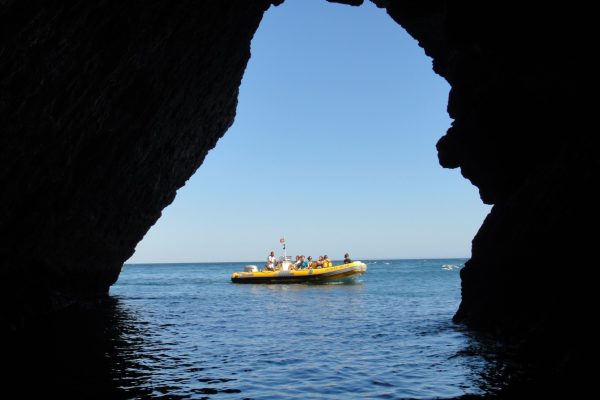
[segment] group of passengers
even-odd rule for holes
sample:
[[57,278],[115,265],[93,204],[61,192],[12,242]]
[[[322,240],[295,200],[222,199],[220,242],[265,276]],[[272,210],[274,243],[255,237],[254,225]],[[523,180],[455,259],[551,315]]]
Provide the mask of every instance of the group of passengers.
[[308,257],[308,259],[303,255],[299,255],[301,256],[296,256],[296,260],[289,269],[295,270],[304,269],[320,268],[324,268],[333,266],[331,259],[327,255],[323,256],[319,256],[317,261],[313,261],[311,256]]
[[[317,261],[313,261],[312,256],[308,256],[308,258],[303,255],[297,255],[295,258],[295,262],[290,265],[290,270],[313,269],[317,269],[331,267],[333,266],[332,261],[327,255],[321,256],[318,257]],[[275,251],[271,251],[264,269],[271,271],[278,269],[278,264],[281,264],[281,262],[277,262],[274,252]],[[344,256],[344,265],[352,262],[350,258],[348,252]]]

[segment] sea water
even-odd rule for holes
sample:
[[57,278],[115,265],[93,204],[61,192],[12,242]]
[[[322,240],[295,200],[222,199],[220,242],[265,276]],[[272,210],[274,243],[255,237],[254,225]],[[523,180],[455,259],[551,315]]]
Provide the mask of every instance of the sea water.
[[[57,375],[80,376],[66,379],[62,388],[72,390],[79,385],[83,394],[90,386],[110,397],[133,398],[295,399],[400,398],[450,398],[468,394],[488,394],[495,389],[489,378],[493,365],[476,351],[477,341],[463,328],[450,322],[460,300],[460,270],[465,260],[461,259],[431,260],[365,260],[369,271],[350,284],[232,284],[230,278],[231,272],[243,270],[245,263],[219,263],[126,265],[110,293],[112,300],[104,323],[90,329],[106,342],[94,364],[93,371],[85,374],[85,362],[69,361],[71,371]],[[85,344],[80,352],[90,352]]]

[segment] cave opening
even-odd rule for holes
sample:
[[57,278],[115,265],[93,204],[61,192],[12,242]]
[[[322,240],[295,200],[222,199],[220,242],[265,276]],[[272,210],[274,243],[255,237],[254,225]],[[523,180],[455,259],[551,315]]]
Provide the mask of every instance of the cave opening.
[[369,1],[358,7],[315,1],[287,1],[266,11],[252,42],[252,54],[241,85],[235,123],[207,157],[202,166],[179,192],[175,201],[163,211],[162,217],[139,244],[128,263],[161,262],[236,261],[262,260],[281,235],[288,236],[290,249],[302,252],[329,252],[340,258],[347,250],[364,259],[393,258],[469,258],[471,241],[489,208],[480,201],[477,189],[455,171],[439,167],[435,144],[452,123],[446,111],[449,85],[431,70],[431,60],[401,26]]
[[[475,188],[456,171],[439,167],[435,144],[452,123],[446,111],[449,85],[431,70],[431,61],[413,39],[382,10],[368,2],[357,8],[317,1],[287,1],[266,13],[252,41],[252,55],[242,79],[235,122],[141,243],[111,293],[117,297],[138,296],[141,317],[151,310],[150,325],[154,327],[157,314],[164,329],[153,329],[155,340],[181,334],[181,347],[198,346],[199,351],[168,350],[179,358],[202,361],[224,375],[240,362],[254,366],[235,385],[244,393],[258,390],[247,386],[247,378],[262,370],[259,392],[283,396],[281,384],[304,393],[329,393],[317,383],[306,388],[303,376],[286,376],[286,367],[271,369],[272,364],[304,363],[306,358],[325,372],[343,369],[348,377],[360,369],[362,358],[371,378],[359,391],[368,389],[376,380],[398,396],[457,396],[467,393],[487,393],[495,389],[490,378],[500,368],[479,356],[479,343],[450,320],[460,301],[458,270],[451,268],[470,256],[470,242],[489,208],[481,202]],[[318,255],[320,251],[338,259],[347,251],[368,263],[372,281],[344,287],[292,285],[240,288],[229,285],[227,271],[238,271],[246,263],[261,263],[271,249],[280,255],[279,238],[286,235],[289,254]],[[335,315],[338,302],[351,303],[355,311],[344,310],[343,331],[363,331],[368,340],[354,342],[355,353],[345,351],[331,334],[318,351],[297,332],[309,329],[308,337],[315,337],[320,329],[334,333],[336,316],[322,311],[307,313],[297,311],[303,302],[330,307]],[[380,280],[383,268],[417,272],[423,280],[415,279],[408,271],[403,286]],[[274,348],[258,357],[248,353],[248,343]],[[226,344],[237,340],[238,361],[231,362]],[[174,285],[164,301],[155,301],[163,285]],[[444,373],[432,373],[431,361],[447,366]],[[439,258],[451,260],[393,262],[397,259]],[[401,367],[389,371],[390,359],[397,366],[414,363],[410,373]],[[297,359],[287,352],[298,345],[304,349]],[[375,346],[388,360],[369,355]],[[198,329],[190,329],[190,319],[198,318]],[[411,353],[427,354],[427,361],[412,357]],[[414,383],[405,383],[407,374],[417,376]],[[146,262],[184,264],[144,266]],[[386,310],[375,309],[379,301],[387,305]],[[152,352],[152,342],[139,353]],[[416,313],[418,322],[405,322]],[[220,310],[222,303],[236,312]],[[196,338],[205,344],[199,345],[188,338]],[[277,342],[284,336],[285,347]],[[263,331],[278,332],[272,337]]]
[[[488,393],[492,388],[489,377],[498,369],[478,355],[479,343],[450,321],[460,299],[458,271],[439,268],[460,263],[470,256],[470,242],[489,208],[481,202],[476,189],[455,170],[442,169],[438,162],[435,144],[452,123],[446,111],[449,85],[431,70],[431,61],[413,39],[383,11],[368,1],[358,8],[318,1],[287,1],[268,9],[252,41],[252,55],[242,79],[235,122],[143,240],[110,293],[117,297],[139,296],[140,317],[152,310],[149,320],[153,328],[157,314],[166,328],[152,329],[155,340],[173,335],[183,336],[181,347],[197,346],[200,350],[185,352],[169,350],[181,358],[201,361],[223,374],[235,368],[225,344],[244,337],[260,346],[269,342],[277,355],[262,352],[259,358],[247,353],[247,343],[238,344],[239,360],[253,366],[246,369],[248,376],[233,384],[244,393],[257,390],[247,387],[247,378],[262,370],[260,391],[282,397],[282,385],[306,393],[329,393],[317,383],[306,388],[301,376],[285,376],[285,368],[272,369],[269,364],[294,362],[288,352],[300,339],[296,329],[323,329],[334,333],[336,317],[322,312],[287,314],[306,301],[335,308],[338,301],[351,303],[356,310],[345,315],[344,331],[365,331],[370,340],[353,344],[356,354],[348,353],[333,340],[327,340],[323,354],[306,342],[299,345],[317,369],[336,371],[342,367],[351,377],[363,359],[372,381],[361,384],[364,391],[379,380],[398,396],[456,396],[468,393]],[[279,237],[286,235],[289,253],[317,256],[320,251],[338,259],[347,251],[359,259],[369,260],[375,279],[362,285],[306,287],[255,287],[250,289],[230,287],[225,271],[237,271],[246,263],[263,261],[270,249],[280,254]],[[407,287],[383,284],[377,274],[377,267],[409,271],[416,266],[423,271],[423,282],[406,276]],[[385,298],[386,310],[366,307],[372,289]],[[164,285],[179,285],[163,302],[154,301]],[[214,318],[213,311],[232,300],[230,308],[240,311]],[[284,348],[263,335],[263,328],[286,338]],[[398,365],[415,363],[412,371],[388,370],[392,359]],[[447,366],[442,378],[432,371],[430,359]],[[394,263],[398,259],[462,259],[447,261]],[[388,359],[371,357],[371,347],[377,347]],[[431,357],[426,362],[410,358],[413,352]],[[405,321],[415,312],[421,321],[412,325]],[[190,330],[190,314],[199,321],[199,328]],[[418,376],[415,383],[405,383],[406,374]],[[181,265],[134,265],[146,263],[185,263]],[[139,353],[152,352],[152,342]],[[198,345],[187,338],[196,338],[204,344]]]
[[[89,302],[110,300],[109,291],[127,310],[108,310],[117,318],[114,345],[129,340],[133,354],[141,354],[138,338],[168,333],[147,350],[140,369],[162,354],[162,344],[184,349],[172,339],[185,337],[179,328],[203,326],[204,337],[188,330],[189,351],[172,364],[153,364],[157,372],[189,366],[188,355],[197,355],[188,372],[196,395],[214,394],[217,388],[197,385],[217,377],[194,375],[210,353],[220,368],[232,360],[227,333],[242,332],[242,323],[222,328],[230,319],[206,317],[212,306],[225,304],[228,317],[239,316],[238,309],[267,310],[283,318],[278,327],[293,328],[284,312],[267,302],[248,308],[273,295],[288,300],[304,292],[297,288],[278,292],[257,288],[242,301],[217,265],[213,266],[214,281],[190,280],[190,269],[181,268],[183,297],[163,286],[165,296],[155,303],[160,268],[151,269],[137,282],[118,280],[124,261],[222,136],[232,124],[242,77],[248,61],[250,42],[266,9],[281,0],[230,1],[206,0],[201,2],[95,3],[70,2],[59,7],[10,1],[0,5],[0,72],[1,157],[3,161],[1,225],[5,239],[0,246],[4,273],[3,330],[19,341],[10,346],[21,361],[27,388],[31,387],[32,366],[68,384],[77,381],[57,368],[56,360],[82,371],[52,346],[53,315],[80,306],[84,315],[66,320],[63,326],[86,327]],[[517,352],[540,365],[549,392],[559,381],[563,388],[589,387],[586,371],[593,321],[590,281],[585,273],[594,239],[589,233],[597,218],[594,190],[597,159],[589,130],[589,62],[584,61],[593,39],[581,8],[553,4],[485,7],[446,2],[398,2],[373,0],[422,44],[434,61],[434,70],[452,84],[447,109],[455,122],[438,147],[442,166],[456,168],[478,187],[485,202],[495,204],[474,239],[471,259],[461,271],[462,301],[454,320],[517,345]],[[417,178],[424,168],[419,163],[397,166],[391,161],[408,160],[418,152],[401,153],[409,141],[427,140],[393,120],[393,135],[380,128],[381,118],[407,107],[381,90],[373,97],[353,91],[334,101],[326,91],[319,110],[333,121],[299,129],[299,122],[310,121],[308,109],[274,95],[265,84],[252,91],[243,86],[237,123],[142,244],[131,262],[164,261],[146,250],[152,246],[170,262],[232,259],[233,248],[245,258],[259,258],[284,233],[299,251],[352,252],[354,257],[370,257],[365,239],[355,244],[337,230],[333,236],[320,225],[341,226],[331,217],[343,215],[342,227],[349,226],[374,241],[393,238],[396,257],[407,257],[400,247],[419,235],[402,236],[408,218],[397,220],[410,193],[404,171]],[[373,75],[401,77],[400,68],[386,74],[384,61],[351,74],[354,63],[366,67],[371,56],[352,61],[332,47],[309,72],[329,72],[329,83],[352,74],[331,93],[345,89],[348,81],[376,88],[369,80]],[[383,305],[359,317],[389,312],[387,320],[371,321],[379,332],[371,337],[370,348],[385,346],[408,324],[389,326],[388,321],[415,321],[412,308],[399,318],[396,287],[376,292]],[[307,154],[312,155],[316,144],[326,156],[314,162],[319,168],[297,192],[307,188],[306,204],[315,205],[298,220],[291,219],[289,209],[303,196],[287,195],[288,181],[299,182],[301,175],[288,170]],[[378,154],[357,173],[325,168],[340,152],[346,155],[356,126],[360,155]],[[242,129],[246,113],[267,122],[287,113],[297,117],[299,135],[286,125],[259,146],[267,125]],[[358,309],[374,302],[356,302],[372,285],[311,289],[325,304],[344,292]],[[215,186],[206,185],[186,202],[195,206],[185,211],[186,193],[224,154]],[[330,17],[331,27],[318,39],[326,43],[335,36],[334,21],[351,9],[323,3],[318,14]],[[442,184],[419,204],[441,196],[450,216],[465,221],[450,200],[461,184],[442,194]],[[449,302],[437,302],[432,309],[447,324],[458,300],[458,277]],[[359,208],[331,202],[338,183],[361,201]],[[417,343],[444,324],[415,325],[404,343]],[[250,153],[279,155],[262,173],[248,170],[259,163],[247,158]],[[244,111],[253,92],[271,100],[262,110]],[[265,205],[262,183],[274,181],[268,215],[257,212]],[[366,381],[360,388],[378,387],[382,396],[390,397],[387,379]],[[294,231],[305,224],[319,246],[314,250]],[[271,61],[262,69],[275,77],[291,67]],[[330,54],[350,61],[329,71],[323,61]],[[334,359],[339,353],[320,358],[322,370],[338,372]],[[75,354],[92,343],[68,328],[65,337],[79,340]],[[123,314],[123,328],[138,323],[142,333],[124,337],[118,321]],[[108,366],[103,351],[97,364],[123,375],[120,360]],[[230,142],[251,136],[242,151],[227,153]],[[447,371],[457,371],[466,359],[448,354],[441,359],[455,364]],[[202,289],[219,290],[219,301],[204,302]],[[444,114],[444,124],[425,147],[434,156],[433,144],[449,124]],[[379,371],[382,364],[365,348],[371,370]],[[468,249],[469,235],[463,241],[452,223],[450,235]],[[441,170],[433,156],[429,166],[448,178],[458,173]],[[198,319],[173,318],[173,311],[187,303],[184,314]],[[347,104],[366,98],[371,102],[355,112]],[[297,53],[290,38],[281,33],[285,51]],[[379,49],[388,31],[371,40],[369,46]],[[230,369],[220,389],[232,393]],[[297,157],[279,153],[287,145],[302,154]],[[310,90],[313,80],[299,80],[296,75],[281,82],[299,81]],[[346,104],[341,119],[328,106]],[[300,37],[317,24],[315,19],[303,24]],[[344,243],[343,249],[323,243],[333,237]],[[256,50],[246,78],[262,58]],[[246,178],[241,184],[226,180],[229,174]],[[224,332],[221,343],[204,339]],[[368,35],[352,39],[344,32],[350,44],[362,42]],[[391,81],[382,86],[409,93]],[[301,3],[290,1],[270,15]],[[329,148],[325,144],[341,133],[345,135]],[[191,248],[207,250],[211,257],[191,252]],[[168,379],[154,394],[168,392]],[[397,47],[385,54],[409,54]],[[183,223],[169,223],[178,212]],[[133,288],[139,292],[132,297],[122,291]],[[444,108],[445,99],[427,111]],[[375,165],[382,169],[369,173],[364,168]],[[232,214],[235,226],[222,223]],[[374,103],[368,118],[358,119]],[[301,60],[316,61],[303,52]],[[269,16],[257,36],[269,26]],[[288,388],[289,374],[280,381]],[[386,183],[369,191],[372,183]],[[359,182],[360,172],[370,178]]]

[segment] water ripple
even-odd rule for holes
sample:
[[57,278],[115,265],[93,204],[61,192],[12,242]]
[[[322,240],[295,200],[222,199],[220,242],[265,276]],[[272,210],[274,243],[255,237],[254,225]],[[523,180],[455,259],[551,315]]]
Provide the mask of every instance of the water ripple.
[[[485,378],[494,375],[493,362],[476,351],[477,342],[449,321],[459,302],[459,279],[457,270],[441,269],[446,264],[460,265],[463,260],[432,260],[428,261],[388,261],[371,265],[369,271],[358,285],[237,285],[229,283],[229,274],[244,265],[220,264],[127,266],[111,291],[114,301],[109,308],[102,328],[107,345],[103,357],[103,374],[109,377],[94,385],[105,388],[107,380],[111,382],[111,396],[118,398],[308,399],[313,398],[447,398],[470,394],[485,394],[495,389]],[[77,372],[71,372],[71,378],[86,381]]]

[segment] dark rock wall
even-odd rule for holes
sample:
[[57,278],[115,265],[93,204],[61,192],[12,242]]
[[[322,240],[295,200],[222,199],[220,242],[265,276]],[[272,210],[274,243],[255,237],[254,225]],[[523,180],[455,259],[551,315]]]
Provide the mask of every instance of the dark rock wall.
[[597,160],[592,140],[588,92],[592,75],[586,56],[591,36],[585,10],[560,4],[487,3],[467,4],[462,2],[373,0],[413,36],[433,59],[433,69],[451,84],[448,111],[455,122],[437,144],[440,163],[447,168],[460,168],[463,175],[479,188],[482,200],[494,206],[473,241],[472,257],[462,270],[462,302],[453,320],[504,338],[518,349],[575,377],[583,369],[578,363],[593,345],[590,339],[593,310],[591,282],[586,272],[593,262],[590,250],[595,247],[593,232],[599,220],[593,192],[596,185]]
[[2,307],[9,324],[18,324],[22,316],[65,304],[76,298],[103,295],[117,278],[123,263],[133,252],[136,245],[161,215],[161,210],[173,201],[176,192],[201,164],[205,156],[233,122],[241,78],[250,55],[250,41],[270,1],[242,0],[158,1],[5,1],[0,4],[0,171],[0,225],[4,239],[0,240],[0,257],[4,285]]
[[[250,41],[268,4],[281,1],[253,0],[48,2],[4,0],[0,2],[0,200],[0,226],[5,240],[0,241],[0,257],[5,285],[3,306],[12,323],[30,312],[80,297],[105,294],[136,245],[233,121],[239,84],[249,56]],[[447,111],[455,122],[438,144],[440,162],[444,167],[461,169],[463,175],[479,188],[483,201],[495,205],[474,240],[472,258],[461,272],[463,300],[454,320],[502,336],[540,353],[550,344],[561,349],[565,360],[576,351],[572,340],[586,330],[590,279],[585,274],[594,242],[584,229],[598,221],[593,192],[596,164],[589,129],[589,107],[585,107],[590,76],[583,50],[590,48],[586,10],[561,4],[525,5],[520,2],[485,3],[372,0],[417,39],[433,61],[433,69],[452,85]],[[333,0],[357,6],[360,0]]]

